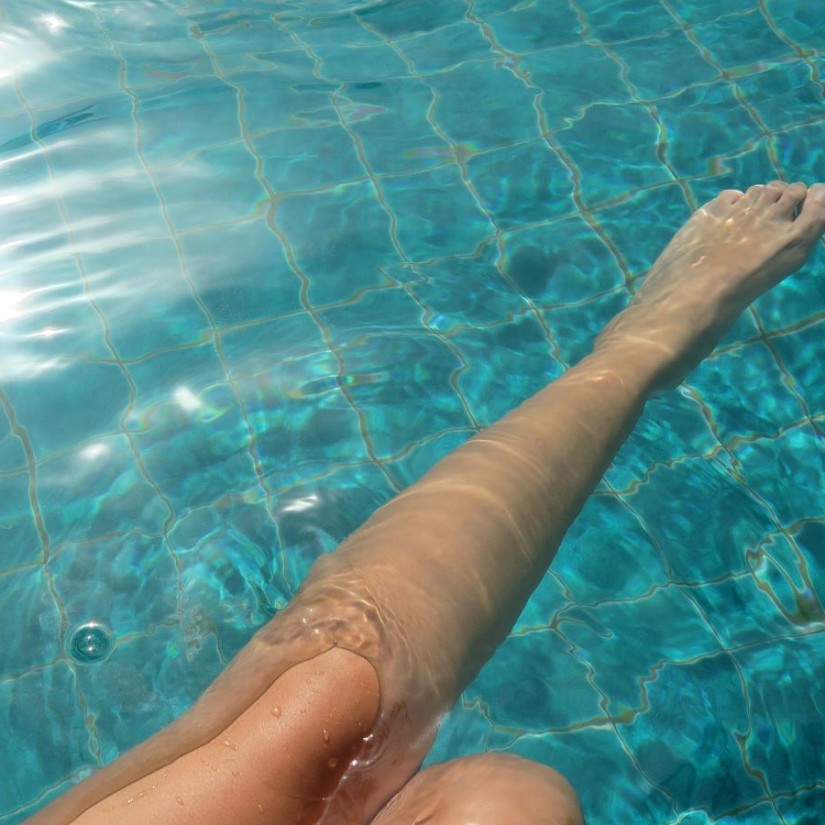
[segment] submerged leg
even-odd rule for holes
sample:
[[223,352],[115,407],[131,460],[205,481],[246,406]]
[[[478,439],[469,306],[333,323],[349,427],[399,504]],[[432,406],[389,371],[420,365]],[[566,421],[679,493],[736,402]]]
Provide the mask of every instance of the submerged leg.
[[[591,355],[537,395],[438,463],[418,482],[382,508],[333,553],[318,560],[292,603],[263,628],[186,716],[31,819],[31,825],[64,825],[119,789],[180,760],[188,781],[205,783],[195,750],[217,740],[244,714],[253,711],[301,663],[340,647],[358,655],[375,670],[378,718],[333,793],[321,782],[311,793],[324,797],[305,819],[292,820],[271,810],[273,821],[357,825],[367,822],[416,770],[431,743],[439,719],[503,639],[549,565],[565,533],[653,393],[681,381],[688,369],[708,352],[752,300],[803,264],[825,229],[825,187],[775,183],[741,192],[725,192],[695,213],[658,260],[639,294],[600,336]],[[266,740],[265,754],[254,759],[262,783],[280,770],[285,741],[263,722],[247,739],[250,750]],[[362,691],[343,687],[330,689],[344,705],[358,701]],[[166,823],[187,822],[172,805]],[[203,816],[205,825],[221,822],[215,813]],[[290,692],[283,701],[298,701]]]

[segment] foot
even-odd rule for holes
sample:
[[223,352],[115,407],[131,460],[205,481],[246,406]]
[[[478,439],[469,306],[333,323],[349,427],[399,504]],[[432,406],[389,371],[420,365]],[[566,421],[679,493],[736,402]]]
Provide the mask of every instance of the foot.
[[629,306],[611,321],[596,341],[595,351],[626,360],[629,356],[654,369],[654,390],[676,385],[708,354],[751,302],[802,266],[825,231],[825,184],[815,184],[809,189],[801,183],[787,184],[776,180],[770,184],[754,186],[744,192],[728,189],[694,213],[656,262]]

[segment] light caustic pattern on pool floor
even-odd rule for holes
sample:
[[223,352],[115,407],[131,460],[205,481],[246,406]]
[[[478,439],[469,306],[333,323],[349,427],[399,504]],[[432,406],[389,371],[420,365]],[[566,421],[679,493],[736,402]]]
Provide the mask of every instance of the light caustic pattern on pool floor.
[[[0,730],[0,824],[9,825],[181,712],[258,626],[290,597],[310,563],[441,456],[580,357],[689,210],[722,188],[772,179],[823,179],[825,37],[819,0],[462,0],[371,2],[91,2],[0,0],[0,594]],[[821,253],[805,271],[762,300],[682,390],[654,401],[506,643],[445,723],[432,758],[500,748],[544,760],[566,772],[579,789],[590,823],[814,823],[825,817],[822,684],[825,677],[825,453],[825,271]]]

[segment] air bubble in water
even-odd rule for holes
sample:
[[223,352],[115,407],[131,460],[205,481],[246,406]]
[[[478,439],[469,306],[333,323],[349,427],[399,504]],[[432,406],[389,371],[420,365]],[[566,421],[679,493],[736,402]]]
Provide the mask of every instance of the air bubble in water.
[[76,661],[86,664],[96,663],[105,660],[111,652],[114,644],[111,632],[104,626],[95,622],[90,622],[77,629],[71,637],[69,644],[69,652]]

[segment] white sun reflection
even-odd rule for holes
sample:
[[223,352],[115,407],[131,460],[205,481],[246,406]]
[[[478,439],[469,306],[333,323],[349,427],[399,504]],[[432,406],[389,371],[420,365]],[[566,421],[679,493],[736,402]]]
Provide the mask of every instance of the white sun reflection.
[[23,315],[23,313],[20,308],[28,293],[21,291],[7,292],[0,292],[0,323],[3,323]]
[[176,403],[185,411],[189,413],[194,413],[202,408],[203,403],[187,386],[179,386],[174,390],[173,397]]
[[44,16],[40,18],[40,22],[52,33],[57,33],[68,26],[68,23],[56,14],[52,13]]
[[79,454],[80,458],[90,462],[98,460],[108,456],[111,451],[110,446],[102,442],[98,442],[87,446],[82,449]]
[[308,495],[294,500],[282,508],[283,512],[288,512],[293,513],[300,512],[304,512],[318,506],[320,499],[317,494],[310,494]]

